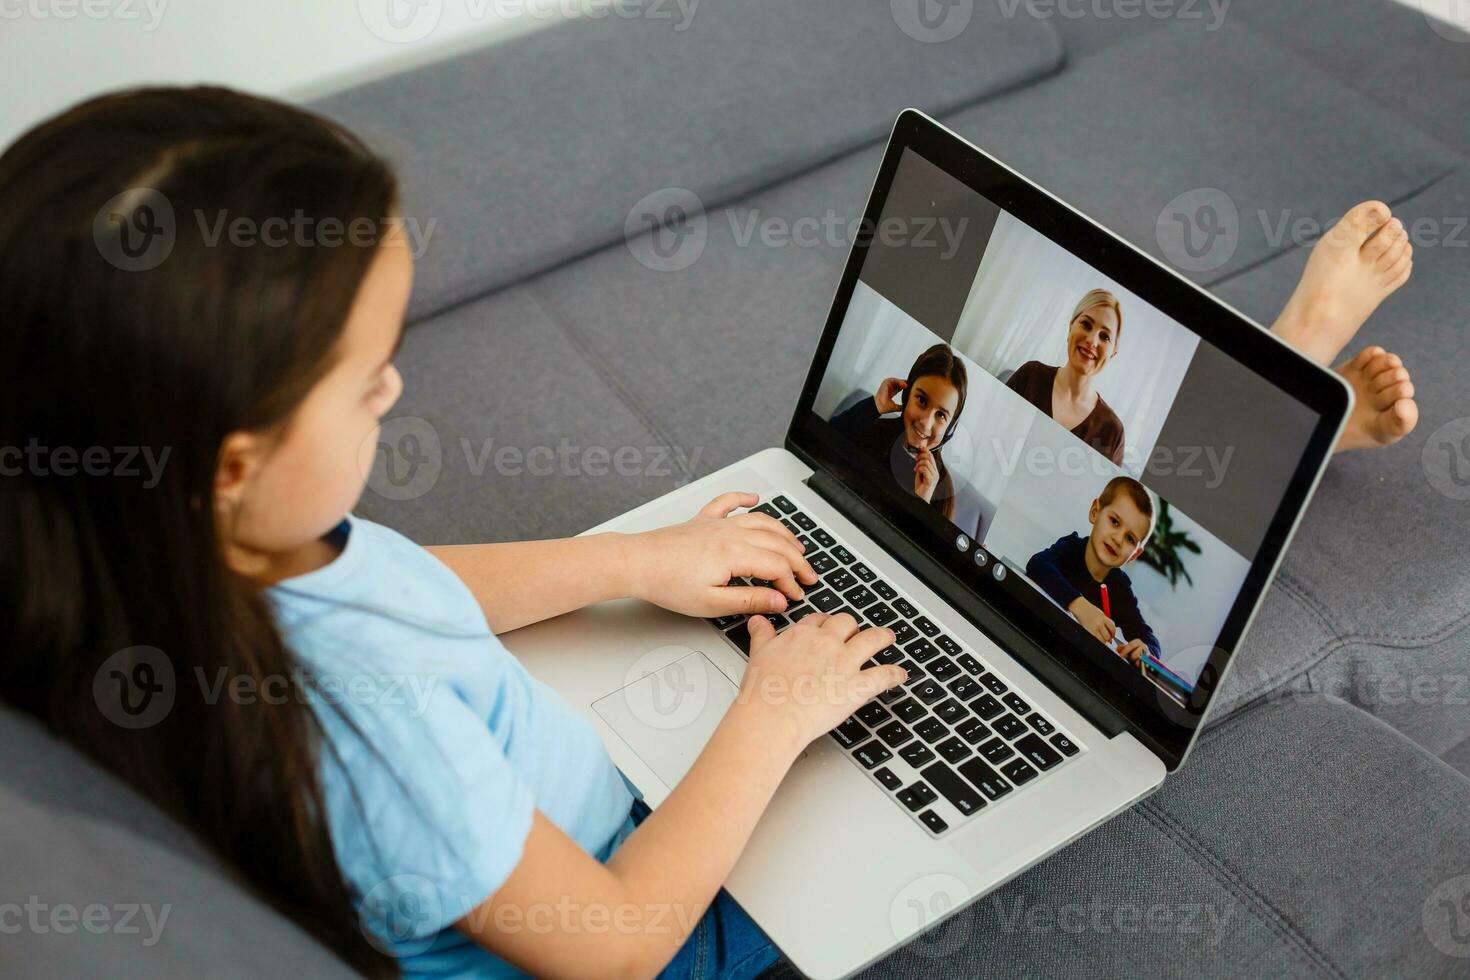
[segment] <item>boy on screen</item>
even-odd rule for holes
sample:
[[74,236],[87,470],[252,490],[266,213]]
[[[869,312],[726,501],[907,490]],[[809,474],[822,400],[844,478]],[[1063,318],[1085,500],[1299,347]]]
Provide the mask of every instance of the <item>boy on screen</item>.
[[[1076,533],[1066,535],[1050,547],[1031,557],[1025,570],[1028,576],[1093,636],[1135,664],[1146,650],[1154,659],[1162,659],[1159,641],[1141,614],[1129,577],[1122,567],[1141,556],[1152,531],[1155,511],[1152,497],[1139,481],[1122,475],[1111,480],[1091,505],[1089,516],[1092,529],[1087,540]],[[1121,647],[1114,647],[1114,637],[1120,628],[1125,641]]]

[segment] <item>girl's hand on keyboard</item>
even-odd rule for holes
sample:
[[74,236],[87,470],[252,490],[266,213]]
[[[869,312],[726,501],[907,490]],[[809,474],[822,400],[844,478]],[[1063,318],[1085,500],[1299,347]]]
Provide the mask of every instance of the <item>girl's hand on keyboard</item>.
[[[624,555],[629,595],[687,615],[701,617],[780,612],[805,597],[802,584],[815,585],[819,578],[803,556],[803,547],[781,522],[759,512],[728,517],[734,509],[753,506],[760,501],[756,494],[730,493],[716,498],[687,523],[627,537]],[[773,587],[727,585],[735,577],[767,580]]]
[[866,702],[907,679],[907,672],[897,665],[863,666],[870,658],[896,641],[893,632],[886,628],[871,628],[860,631],[853,617],[845,613],[832,616],[813,613],[779,635],[764,617],[752,617],[748,624],[752,646],[737,705],[741,711],[753,711],[765,715],[763,730],[790,737],[797,751],[842,722]]

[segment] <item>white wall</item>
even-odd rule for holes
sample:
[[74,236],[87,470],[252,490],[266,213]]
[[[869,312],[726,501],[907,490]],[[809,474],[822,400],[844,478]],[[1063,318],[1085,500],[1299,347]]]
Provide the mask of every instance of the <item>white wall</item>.
[[[507,37],[555,24],[575,5],[567,0],[61,0],[0,0],[0,148],[42,119],[82,99],[110,89],[146,83],[220,83],[294,101],[307,99]],[[395,8],[402,28],[395,28],[387,13]]]

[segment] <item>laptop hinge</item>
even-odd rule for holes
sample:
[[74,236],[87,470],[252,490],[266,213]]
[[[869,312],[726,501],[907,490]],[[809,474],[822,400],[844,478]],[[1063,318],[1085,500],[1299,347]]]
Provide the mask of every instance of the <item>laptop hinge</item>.
[[1111,705],[1054,659],[991,606],[979,598],[955,576],[909,540],[859,497],[827,473],[817,469],[808,480],[809,486],[846,517],[860,527],[892,556],[958,610],[970,622],[1029,669],[1032,673],[1109,738],[1133,729]]

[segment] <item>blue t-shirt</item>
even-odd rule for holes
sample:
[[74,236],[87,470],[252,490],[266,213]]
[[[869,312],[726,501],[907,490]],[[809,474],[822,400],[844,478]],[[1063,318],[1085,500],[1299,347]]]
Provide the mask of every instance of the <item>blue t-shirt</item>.
[[529,675],[493,635],[474,596],[455,574],[426,551],[392,530],[351,517],[334,533],[343,550],[331,564],[268,590],[283,634],[315,686],[301,684],[326,733],[321,762],[329,825],[339,862],[359,905],[362,924],[396,957],[407,976],[494,977],[521,975],[452,927],[497,890],[517,865],[536,809],[601,862],[631,833],[632,796],[592,727],[561,697]]

